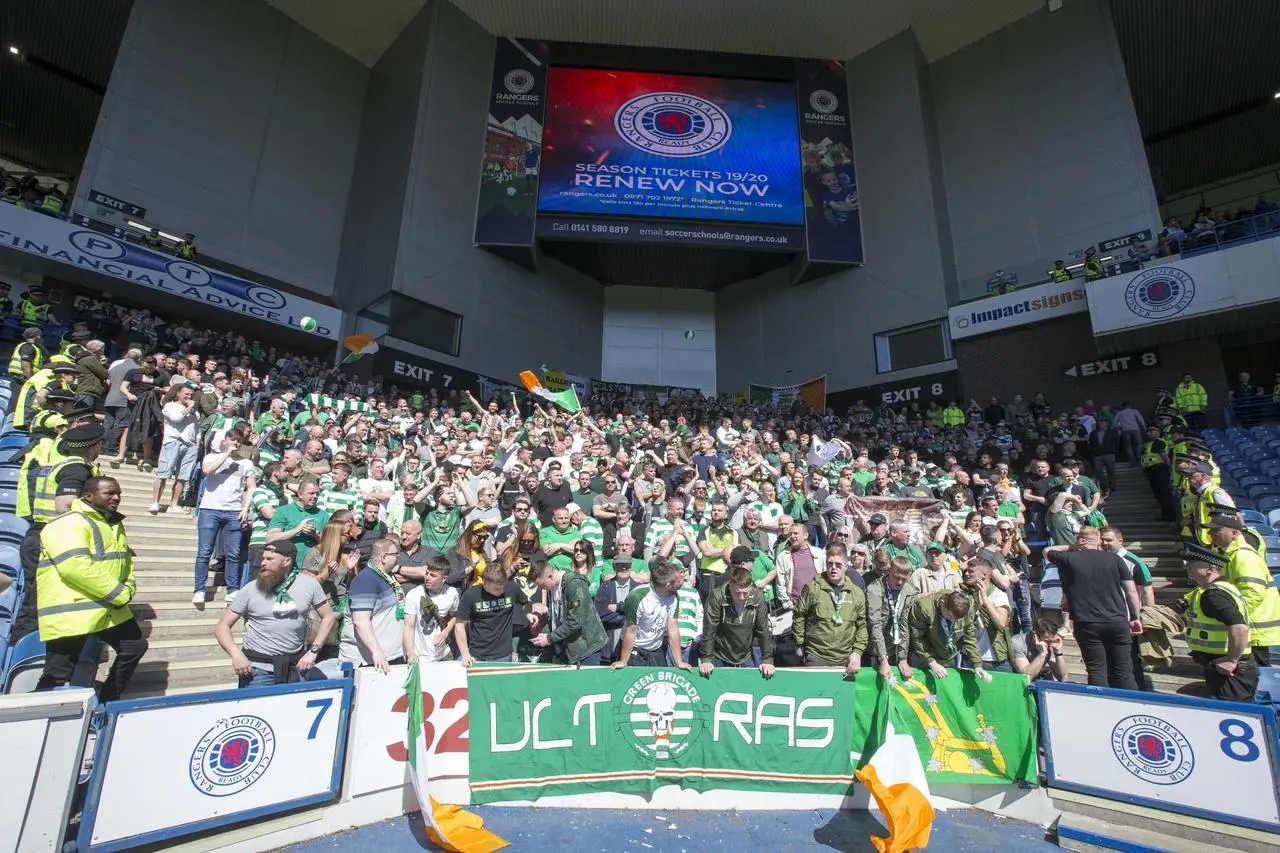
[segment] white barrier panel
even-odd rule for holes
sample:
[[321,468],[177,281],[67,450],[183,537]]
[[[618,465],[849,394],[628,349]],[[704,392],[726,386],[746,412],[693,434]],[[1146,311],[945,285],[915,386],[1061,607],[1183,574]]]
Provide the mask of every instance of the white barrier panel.
[[1047,786],[1266,831],[1280,832],[1280,803],[1277,796],[1276,717],[1272,708],[1161,694],[1111,690],[1080,685],[1037,681],[1043,744],[1046,754]]
[[352,692],[351,680],[344,679],[154,699],[114,702],[107,705],[108,723],[98,743],[93,776],[78,841],[80,851],[113,851],[169,839],[304,806],[328,802],[338,797]]
[[[370,668],[360,668],[355,674],[356,691],[359,698],[352,718],[351,759],[344,791],[349,798],[405,786],[407,759],[404,744],[407,704],[404,686],[409,666],[394,666],[386,676]],[[430,751],[427,757],[433,795],[444,803],[469,804],[468,710],[466,669],[456,662],[424,664],[422,678],[426,740]]]
[[0,797],[0,853],[42,853],[60,848],[79,771],[93,693],[88,689],[0,696],[0,754],[3,758],[4,795]]

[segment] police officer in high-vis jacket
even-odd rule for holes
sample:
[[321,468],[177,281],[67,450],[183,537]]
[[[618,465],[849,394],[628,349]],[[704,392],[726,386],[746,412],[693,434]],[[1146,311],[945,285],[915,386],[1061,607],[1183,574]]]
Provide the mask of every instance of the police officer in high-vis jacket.
[[1259,679],[1258,665],[1251,652],[1251,637],[1248,607],[1236,587],[1219,576],[1228,562],[1222,554],[1193,542],[1184,542],[1182,552],[1188,577],[1196,587],[1183,597],[1187,641],[1193,660],[1202,667],[1206,683],[1212,696],[1220,700],[1253,702]]
[[1254,658],[1259,666],[1269,666],[1271,662],[1269,650],[1271,646],[1280,646],[1280,595],[1265,559],[1250,543],[1237,510],[1233,507],[1213,507],[1210,514],[1209,527],[1212,545],[1221,550],[1226,560],[1222,579],[1233,586],[1239,593],[1247,606]]
[[43,403],[46,390],[56,386],[72,391],[76,369],[74,363],[55,362],[51,361],[35,373],[22,386],[13,402],[14,408],[13,428],[19,432],[29,432],[32,420]]
[[[97,669],[96,656],[82,656],[86,643],[95,638],[115,650],[115,659],[97,697],[104,703],[120,697],[149,646],[128,605],[137,591],[132,559],[119,507],[121,493],[118,481],[109,477],[90,477],[67,511],[48,522],[42,533],[37,588],[39,635],[46,645],[45,665],[36,690],[48,690],[65,685],[93,687]],[[88,427],[101,433],[102,427]]]
[[51,322],[55,319],[52,315],[45,291],[41,288],[33,287],[28,289],[19,302],[17,310],[21,323],[26,326],[42,326]]
[[100,451],[104,432],[102,425],[93,422],[66,429],[57,440],[39,471],[30,498],[29,526],[20,547],[21,567],[28,581],[35,578],[36,582],[26,584],[24,601],[12,629],[13,641],[34,629],[42,530],[52,520],[68,510],[83,490],[86,482],[99,474],[95,461]]
[[8,367],[8,374],[11,390],[11,397],[16,397],[23,384],[46,363],[48,356],[43,347],[43,333],[39,328],[29,327],[23,331],[22,340],[14,348]]

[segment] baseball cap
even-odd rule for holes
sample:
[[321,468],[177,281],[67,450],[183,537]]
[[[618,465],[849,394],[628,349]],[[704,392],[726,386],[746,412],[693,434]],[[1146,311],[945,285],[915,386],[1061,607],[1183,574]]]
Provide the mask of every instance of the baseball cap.
[[931,541],[926,547],[926,552],[930,551],[945,552],[946,549],[944,547],[941,543],[935,541]]
[[616,568],[625,567],[629,569],[632,567],[632,562],[634,558],[626,555],[616,555],[612,561],[612,565]]
[[754,555],[752,549],[748,547],[740,545],[732,549],[730,556],[730,564],[754,563]]
[[581,507],[575,502],[569,502],[565,507],[571,515],[582,511]]
[[885,515],[881,513],[875,513],[868,518],[868,525],[873,526],[884,524],[887,524],[887,519]]
[[295,545],[292,541],[285,539],[270,542],[263,546],[264,552],[273,552],[290,558],[296,560],[297,556],[297,550]]

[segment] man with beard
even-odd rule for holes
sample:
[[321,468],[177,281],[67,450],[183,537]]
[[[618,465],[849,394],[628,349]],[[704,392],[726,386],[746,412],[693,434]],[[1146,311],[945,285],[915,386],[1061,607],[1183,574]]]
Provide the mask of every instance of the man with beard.
[[[253,584],[246,586],[224,612],[214,631],[215,638],[230,657],[241,687],[291,683],[306,678],[337,621],[328,596],[315,576],[297,570],[297,547],[287,538],[264,544],[258,574]],[[242,649],[236,648],[231,631],[240,618],[246,622]],[[313,612],[320,617],[320,625],[313,642],[306,646],[309,617]]]

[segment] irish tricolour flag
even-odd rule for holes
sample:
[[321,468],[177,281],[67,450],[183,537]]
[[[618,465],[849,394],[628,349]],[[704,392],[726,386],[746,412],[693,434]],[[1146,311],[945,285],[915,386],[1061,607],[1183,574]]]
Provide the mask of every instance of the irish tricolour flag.
[[929,801],[929,788],[916,744],[911,735],[902,732],[911,730],[904,724],[894,727],[895,710],[892,696],[894,689],[892,683],[882,684],[873,727],[878,737],[869,750],[871,757],[863,766],[855,770],[855,777],[866,787],[878,806],[889,833],[887,838],[872,836],[870,840],[880,853],[901,853],[905,851],[925,849],[928,844],[935,812]]
[[405,740],[408,756],[408,772],[417,798],[430,840],[445,850],[457,853],[488,853],[509,846],[509,842],[485,829],[482,818],[455,805],[444,805],[436,802],[430,795],[427,768],[429,749],[425,739],[422,692],[421,665],[419,661],[411,666],[405,686],[408,703],[408,726]]
[[559,406],[570,413],[577,413],[581,407],[574,387],[570,385],[562,391],[554,392],[546,388],[532,371],[523,371],[518,375],[528,392]]

